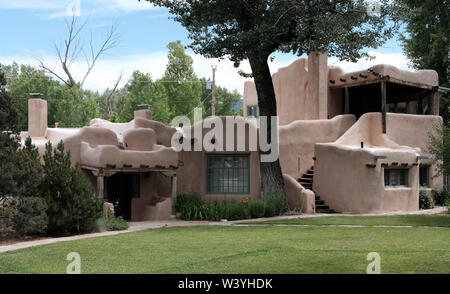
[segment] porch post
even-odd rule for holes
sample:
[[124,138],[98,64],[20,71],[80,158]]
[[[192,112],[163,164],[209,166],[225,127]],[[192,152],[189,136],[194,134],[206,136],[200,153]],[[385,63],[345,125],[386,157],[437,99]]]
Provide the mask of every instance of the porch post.
[[386,134],[386,81],[383,79],[381,82],[381,97],[382,123],[382,133],[385,134]]
[[438,87],[434,87],[429,97],[429,104],[427,112],[427,114],[432,115],[439,115],[439,94]]
[[172,192],[171,196],[172,200],[172,215],[176,215],[176,210],[177,192],[177,177],[176,173],[174,173],[171,178],[172,186]]
[[97,176],[97,198],[101,198],[100,199],[104,198],[104,176],[103,174],[99,172]]
[[349,106],[349,91],[348,87],[345,87],[345,102],[344,100],[345,106],[345,114],[349,114],[350,113]]
[[422,115],[423,113],[423,98],[421,97],[420,96],[417,105],[418,103],[418,111],[417,109],[418,114]]

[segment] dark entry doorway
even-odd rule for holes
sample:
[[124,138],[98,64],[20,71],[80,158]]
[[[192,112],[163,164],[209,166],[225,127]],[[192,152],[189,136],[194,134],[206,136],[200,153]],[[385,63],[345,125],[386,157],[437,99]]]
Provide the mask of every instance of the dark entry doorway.
[[138,198],[140,193],[139,180],[139,174],[131,174],[119,173],[107,178],[106,179],[106,192],[107,198],[110,203],[114,204],[116,216],[122,216],[126,220],[131,220],[131,206],[132,198]]

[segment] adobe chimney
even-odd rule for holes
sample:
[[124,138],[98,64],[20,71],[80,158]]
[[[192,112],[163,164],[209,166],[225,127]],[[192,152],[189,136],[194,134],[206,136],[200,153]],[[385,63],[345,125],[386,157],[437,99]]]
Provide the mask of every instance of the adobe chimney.
[[41,97],[41,94],[37,93],[30,93],[31,98],[28,101],[28,135],[31,137],[44,137],[46,133],[47,127],[47,101],[36,97]]

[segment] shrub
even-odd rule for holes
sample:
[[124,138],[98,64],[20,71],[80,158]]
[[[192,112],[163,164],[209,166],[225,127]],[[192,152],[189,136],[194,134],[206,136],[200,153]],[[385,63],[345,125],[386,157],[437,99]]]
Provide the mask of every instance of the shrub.
[[128,229],[128,224],[120,215],[119,217],[107,219],[104,220],[104,226],[105,230],[109,231],[113,231],[124,230]]
[[433,201],[431,197],[424,191],[420,191],[419,194],[419,208],[422,209],[429,209],[433,207]]
[[248,207],[250,212],[250,216],[253,218],[259,218],[264,217],[265,213],[265,205],[263,201],[259,200],[251,200],[250,202],[249,200]]
[[439,206],[445,205],[448,200],[450,200],[450,191],[444,188],[440,189],[438,189],[435,191],[436,205],[441,205]]
[[17,202],[15,198],[11,197],[1,197],[0,200],[0,237],[2,237],[10,234],[13,233],[13,221],[17,212]]
[[197,194],[191,195],[182,195],[177,195],[176,209],[181,215],[181,219],[186,220],[202,220],[207,219],[208,213],[208,207],[202,199]]
[[206,209],[206,219],[213,221],[220,221],[222,217],[221,214],[220,206],[221,204],[219,202],[215,201],[209,201],[205,203]]
[[265,204],[265,215],[268,217],[279,215],[282,213],[285,207],[286,199],[285,201],[285,196],[281,193],[271,193],[266,196],[264,200]]
[[44,155],[44,163],[43,167],[44,175],[41,187],[41,193],[45,199],[48,207],[47,214],[49,219],[48,228],[48,233],[56,235],[65,235],[90,231],[94,228],[95,221],[101,217],[102,213],[102,205],[103,201],[95,197],[93,190],[91,185],[79,167],[80,166],[71,166],[70,153],[64,153],[64,145],[62,140],[54,151],[50,142],[46,144],[46,151]]
[[3,200],[0,206],[0,230],[4,233],[14,233],[18,235],[25,235],[40,234],[44,232],[47,226],[48,220],[46,213],[47,206],[45,200],[39,197],[9,197]]
[[17,205],[16,212],[13,218],[13,227],[15,232],[20,235],[24,235],[39,234],[43,233],[47,227],[48,222],[48,218],[46,212],[47,207],[45,199],[38,197],[23,197],[18,199],[18,203]]

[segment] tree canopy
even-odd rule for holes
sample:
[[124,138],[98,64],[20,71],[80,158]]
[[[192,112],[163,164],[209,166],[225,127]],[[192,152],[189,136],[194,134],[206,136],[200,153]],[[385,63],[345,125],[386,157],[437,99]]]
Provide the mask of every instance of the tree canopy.
[[[368,1],[360,0],[231,0],[224,1],[206,0],[186,0],[182,1],[162,0],[146,0],[158,6],[166,7],[176,20],[186,28],[192,41],[190,46],[195,52],[211,58],[229,58],[237,67],[242,60],[249,61],[256,88],[261,117],[277,116],[275,94],[267,61],[270,55],[276,51],[293,53],[299,55],[317,51],[326,52],[343,60],[355,61],[359,58],[367,55],[363,50],[369,47],[377,47],[392,37],[397,28],[398,12],[396,1],[381,0],[380,5],[372,9]],[[279,160],[272,162],[261,162],[262,188],[264,195],[273,192],[284,192],[284,184]],[[268,141],[271,142],[271,121],[268,120],[267,126]],[[271,152],[262,150],[261,155]]]
[[[450,1],[446,0],[401,0],[406,7],[402,16],[402,20],[406,23],[405,32],[400,36],[404,51],[413,66],[417,69],[434,69],[439,75],[439,82],[441,86],[450,87],[450,65],[449,61],[450,49]],[[448,110],[450,104],[448,95],[441,95],[440,113],[444,120],[444,122],[448,122],[449,117]]]

